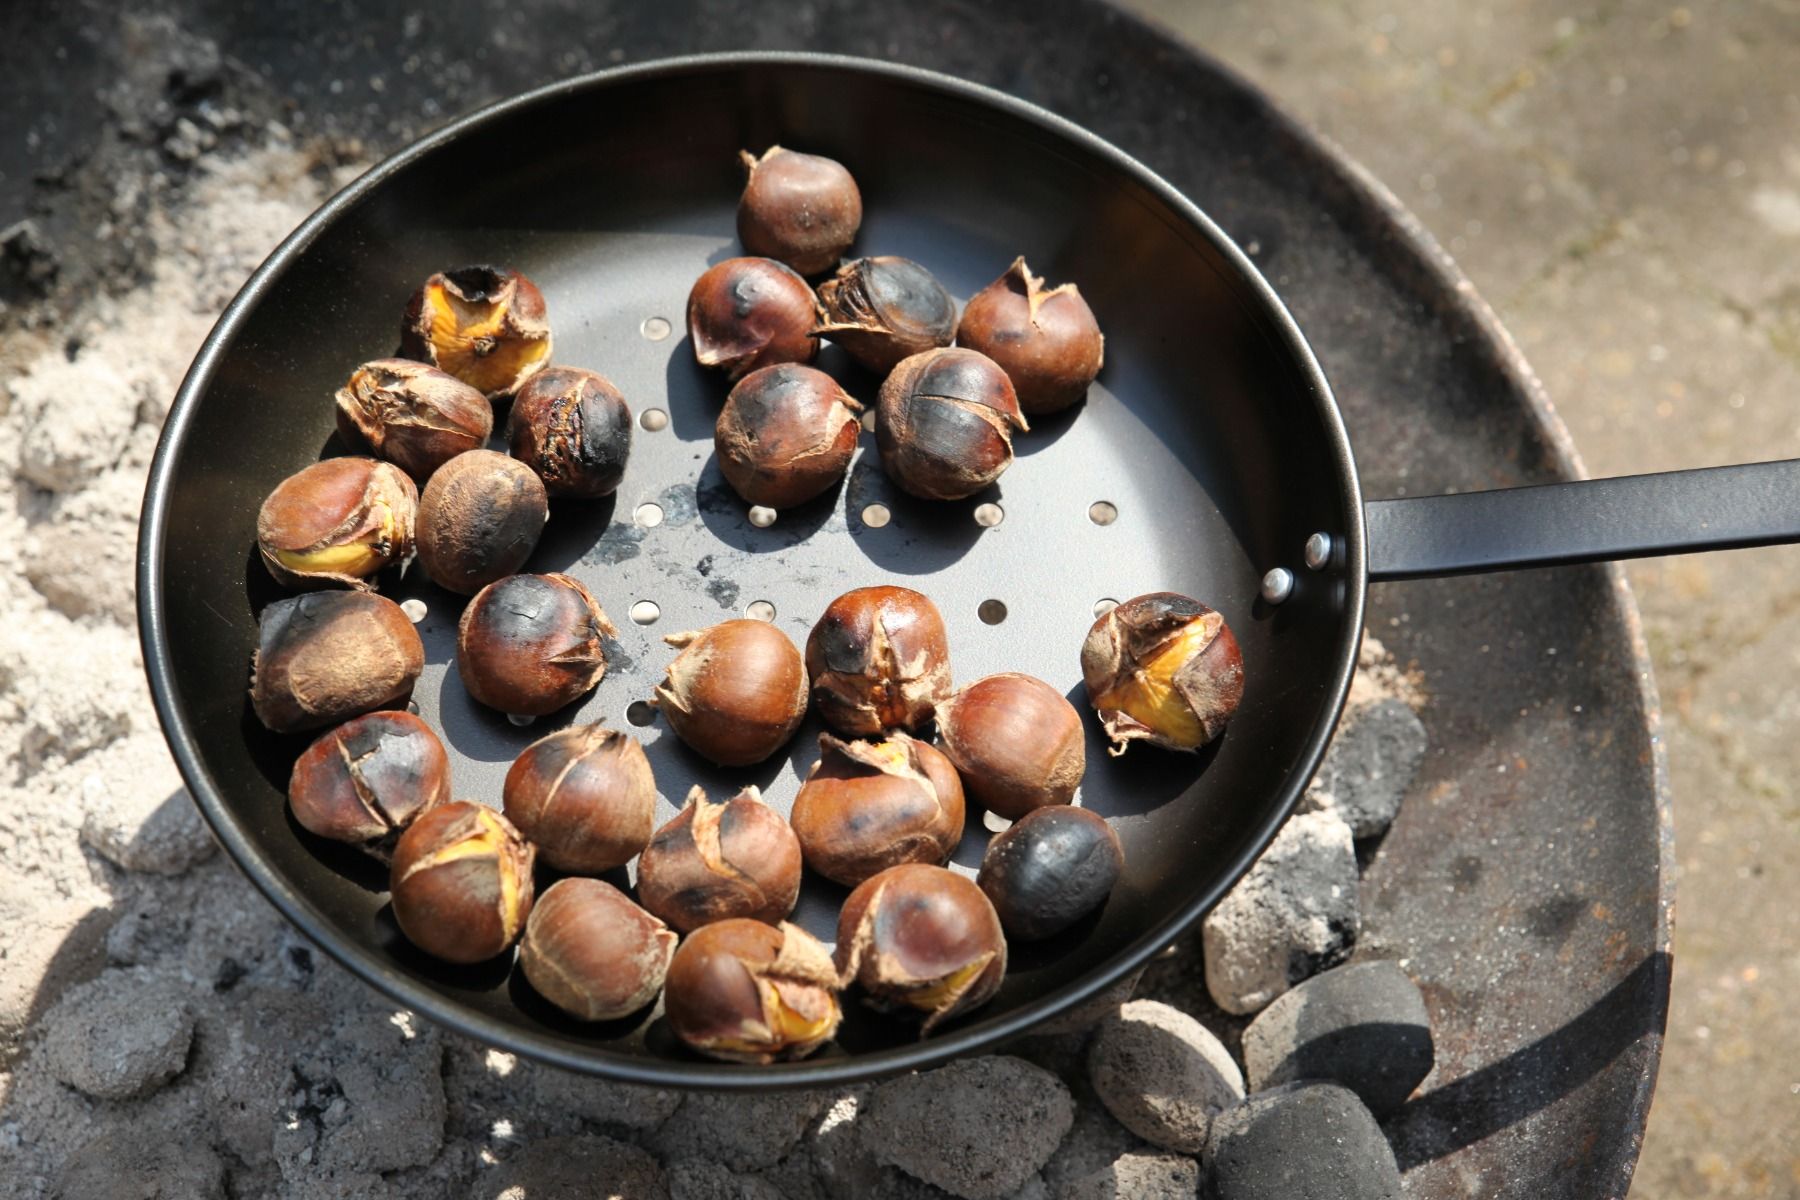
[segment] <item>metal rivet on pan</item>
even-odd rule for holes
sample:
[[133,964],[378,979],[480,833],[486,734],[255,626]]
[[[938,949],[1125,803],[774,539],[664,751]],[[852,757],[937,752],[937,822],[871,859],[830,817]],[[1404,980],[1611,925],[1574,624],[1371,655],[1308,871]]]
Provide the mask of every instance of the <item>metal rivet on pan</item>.
[[998,504],[990,503],[983,503],[975,508],[973,514],[976,523],[985,528],[991,528],[999,525],[1004,519],[1004,511]]
[[777,518],[776,510],[765,506],[752,506],[748,512],[748,520],[754,527],[765,528],[772,526]]
[[892,517],[890,511],[884,504],[872,503],[863,508],[860,515],[863,525],[869,528],[881,528],[887,525]]
[[645,338],[652,341],[660,341],[666,339],[672,331],[671,323],[663,318],[655,316],[644,319],[640,327],[640,331]]
[[1304,560],[1307,567],[1313,570],[1322,569],[1330,563],[1334,549],[1334,541],[1330,534],[1318,531],[1308,538],[1304,547]]
[[534,716],[522,714],[507,714],[507,720],[515,726],[523,727],[531,725],[536,719]]
[[650,703],[641,700],[631,702],[627,709],[626,716],[630,724],[641,727],[650,725],[655,721],[656,710]]
[[640,415],[639,422],[642,428],[650,432],[660,431],[668,426],[668,414],[660,408],[651,408],[646,410]]
[[639,527],[652,528],[658,526],[662,523],[664,516],[662,508],[658,504],[646,502],[638,506],[633,514]]
[[989,599],[983,601],[978,607],[978,615],[981,621],[990,625],[997,625],[1003,622],[1008,614],[1007,606],[1001,601],[997,599]]
[[1295,580],[1292,572],[1285,568],[1278,567],[1269,571],[1263,578],[1261,585],[1261,597],[1270,604],[1280,604],[1290,597],[1294,589]]
[[636,623],[640,625],[650,625],[660,618],[660,608],[655,602],[648,600],[641,600],[633,603],[629,610],[629,616]]
[[1118,508],[1113,504],[1106,501],[1097,501],[1090,505],[1088,512],[1090,520],[1097,525],[1105,526],[1114,523],[1118,515]]
[[1111,598],[1102,598],[1094,603],[1092,612],[1096,618],[1103,616],[1118,606],[1118,600]]
[[776,614],[775,606],[767,600],[758,600],[750,603],[745,610],[746,616],[752,619],[767,622],[772,622]]
[[400,607],[404,615],[414,624],[421,622],[427,614],[428,608],[424,601],[417,598],[409,598],[401,602]]

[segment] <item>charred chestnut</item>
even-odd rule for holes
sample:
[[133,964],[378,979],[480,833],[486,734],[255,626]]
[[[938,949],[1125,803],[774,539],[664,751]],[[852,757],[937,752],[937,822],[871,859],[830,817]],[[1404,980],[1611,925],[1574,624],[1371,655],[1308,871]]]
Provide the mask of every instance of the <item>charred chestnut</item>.
[[847,169],[833,159],[772,146],[759,158],[743,150],[739,155],[748,175],[736,217],[739,239],[749,253],[779,260],[802,274],[812,275],[831,268],[852,243],[862,220],[862,203],[859,189]]
[[878,408],[877,443],[884,472],[902,489],[921,498],[947,500],[966,498],[993,483],[1013,462],[1011,431],[1028,429],[1007,374],[990,359],[971,349],[937,349],[908,358],[897,366],[882,385]]
[[516,394],[506,430],[511,454],[538,474],[548,495],[596,499],[614,493],[624,474],[632,442],[632,414],[616,385],[596,372],[572,367],[552,366],[533,376]]
[[653,831],[657,792],[650,764],[636,739],[598,724],[564,728],[531,744],[513,761],[503,784],[503,811],[536,847],[546,863],[561,871],[595,874],[623,865],[646,847]]
[[421,813],[450,798],[449,758],[439,737],[418,717],[407,712],[381,711],[358,716],[321,736],[294,762],[287,795],[295,818],[302,827],[320,836],[361,846],[382,857],[391,853],[391,841]]
[[702,367],[722,370],[733,383],[756,369],[782,363],[809,363],[817,357],[820,343],[815,328],[819,319],[817,300],[810,286],[790,267],[772,258],[742,257],[725,260],[704,272],[691,289],[687,309],[687,320],[696,360]]
[[910,864],[890,868],[861,883],[847,899],[839,916],[836,958],[841,980],[859,982],[869,1005],[883,1011],[923,1013],[925,1033],[945,1019],[985,1004],[998,990],[1005,973],[1007,953],[1002,926],[987,896],[970,880],[938,865]]
[[607,669],[603,640],[618,633],[586,588],[567,574],[511,575],[483,588],[466,607],[459,621],[456,666],[468,693],[480,703],[512,715],[544,715],[564,707],[596,686]]
[[434,366],[482,392],[490,401],[510,394],[549,362],[552,344],[543,296],[534,283],[516,270],[490,266],[471,266],[432,275],[410,299],[402,325],[401,354]]
[[284,480],[265,498],[257,518],[258,550],[267,569],[277,581],[292,588],[336,584],[368,588],[367,578],[389,565],[403,561],[412,552],[418,493],[412,481],[395,466],[364,457],[339,457],[312,464]]
[[715,445],[723,476],[747,503],[778,509],[789,508],[819,496],[843,479],[860,434],[860,406],[826,373],[801,365],[779,365],[762,368],[744,377],[731,391],[715,427]]
[[889,867],[907,863],[944,864],[959,843],[964,826],[964,801],[961,783],[949,759],[927,744],[897,732],[882,742],[843,742],[827,733],[820,736],[821,756],[809,772],[794,801],[791,823],[807,865],[830,880],[853,887]]
[[421,484],[441,465],[462,452],[483,447],[493,428],[492,406],[481,392],[442,371],[413,360],[394,358],[371,361],[357,368],[345,386],[336,393],[337,430],[348,445],[365,449],[399,467]]
[[1009,938],[1039,941],[1061,932],[1103,904],[1123,870],[1123,850],[1117,835],[1105,820],[1089,810],[1068,806],[1056,806],[1032,811],[990,842],[976,881],[993,905]]
[[852,590],[833,600],[813,628],[806,645],[806,667],[812,682],[812,698],[823,721],[837,732],[853,736],[871,736],[889,729],[915,730],[930,718],[936,704],[952,691],[945,627],[941,614],[931,599],[909,588],[878,586]]
[[520,946],[519,964],[533,988],[565,1012],[585,1021],[613,1020],[630,1015],[650,1004],[662,986],[678,940],[675,933],[608,883],[593,878],[570,877],[552,884],[532,907]]
[[1095,621],[1083,645],[1081,657],[1084,680],[1092,704],[1113,744],[1110,754],[1122,754],[1132,740],[1143,740],[1166,749],[1195,751],[1217,737],[1239,707],[1245,686],[1240,646],[1219,612],[1184,595],[1162,592],[1140,596],[1120,604]]
[[789,824],[762,800],[759,790],[752,785],[727,801],[711,801],[700,787],[693,788],[682,811],[654,834],[639,860],[637,888],[645,908],[684,934],[716,921],[742,917],[774,925],[792,913],[801,881],[801,848]]
[[452,963],[468,964],[488,960],[510,947],[525,925],[533,900],[533,849],[500,813],[474,802],[451,801],[436,806],[414,821],[398,841],[391,866],[390,897],[394,917],[404,935],[424,952]]
[[352,591],[311,593],[270,603],[260,615],[258,645],[252,659],[251,704],[259,720],[272,731],[286,733],[331,726],[370,711],[405,705],[424,665],[424,649],[417,631],[395,602],[373,594]]
[[463,453],[442,466],[428,480],[420,506],[417,530],[419,560],[430,579],[441,587],[467,596],[521,568],[534,550],[549,516],[545,488],[531,468],[503,454],[479,448]]
[[654,700],[676,734],[692,749],[721,766],[744,766],[763,761],[787,742],[804,717],[807,705],[807,677],[801,655],[788,636],[767,622],[738,618],[701,630],[666,635],[664,641],[682,651],[667,668],[667,678],[655,687]]
[[988,355],[1006,372],[1016,390],[1021,411],[1032,416],[1060,411],[1084,399],[1103,362],[1103,337],[1092,312],[1073,282],[1046,289],[1042,278],[1032,274],[1022,256],[1003,275],[968,301],[957,331],[957,344]]
[[834,276],[821,284],[817,292],[823,319],[817,331],[845,349],[858,362],[873,371],[885,373],[906,357],[934,348],[950,346],[956,331],[956,306],[950,295],[930,272],[913,261],[901,257],[887,256],[857,259],[840,267]]
[[827,949],[798,926],[783,922],[776,926],[749,919],[730,919],[706,925],[686,936],[677,950],[666,975],[664,1005],[671,1029],[685,1044],[708,1056],[729,1061],[762,1064],[804,1057],[832,1038],[840,1022],[836,971]]
[[938,706],[936,716],[942,750],[956,767],[968,795],[999,816],[1015,821],[1037,807],[1070,803],[1085,771],[1085,740],[1080,716],[1064,696],[1042,680],[1020,673],[1002,673],[986,677],[958,691]]

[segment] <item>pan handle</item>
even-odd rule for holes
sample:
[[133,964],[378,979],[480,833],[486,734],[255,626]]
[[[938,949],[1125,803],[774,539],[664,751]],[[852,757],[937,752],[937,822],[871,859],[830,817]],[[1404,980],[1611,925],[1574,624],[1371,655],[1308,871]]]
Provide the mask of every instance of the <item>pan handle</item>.
[[1800,542],[1800,460],[1782,461],[1447,495],[1374,501],[1365,505],[1370,580],[1399,580]]

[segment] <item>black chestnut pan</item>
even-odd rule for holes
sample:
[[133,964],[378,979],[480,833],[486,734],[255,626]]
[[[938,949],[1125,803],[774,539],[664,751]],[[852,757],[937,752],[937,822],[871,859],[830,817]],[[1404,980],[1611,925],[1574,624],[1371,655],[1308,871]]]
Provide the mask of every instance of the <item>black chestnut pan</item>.
[[[674,60],[575,78],[484,109],[397,153],[325,204],[262,265],[218,322],[179,391],[150,474],[140,549],[139,604],[147,670],[164,728],[193,795],[236,864],[304,934],[397,1002],[487,1043],[583,1071],[665,1086],[747,1088],[849,1081],[990,1048],[1097,994],[1172,941],[1238,879],[1292,809],[1331,736],[1353,672],[1369,581],[1800,539],[1800,465],[1783,463],[1364,505],[1340,412],[1299,328],[1249,260],[1202,212],[1143,166],[1081,129],[1006,95],[913,69],[821,55],[761,54]],[[923,589],[946,612],[957,679],[1016,669],[1050,680],[1084,708],[1077,651],[1099,603],[1160,589],[1188,593],[1223,610],[1241,642],[1249,686],[1227,735],[1196,757],[1142,747],[1110,760],[1092,719],[1082,803],[1113,820],[1124,842],[1128,871],[1101,914],[1047,944],[1015,947],[1006,986],[989,1006],[925,1039],[852,1003],[838,1042],[808,1061],[759,1069],[712,1063],[683,1052],[655,1012],[597,1027],[562,1018],[505,964],[449,968],[411,950],[387,911],[383,871],[298,829],[283,802],[289,767],[307,739],[271,736],[251,716],[245,690],[258,609],[278,595],[252,549],[255,512],[275,482],[336,447],[331,396],[358,362],[393,351],[405,298],[432,271],[480,261],[513,265],[537,280],[547,298],[559,361],[604,371],[641,418],[626,478],[612,501],[559,505],[529,569],[570,571],[586,583],[622,629],[607,678],[590,698],[528,729],[472,704],[450,666],[460,600],[409,574],[384,591],[423,602],[428,666],[413,700],[452,750],[455,795],[497,803],[505,767],[525,744],[561,723],[604,719],[645,739],[668,817],[694,783],[716,793],[754,782],[784,812],[817,747],[811,722],[778,760],[747,770],[718,770],[689,753],[641,706],[673,653],[659,637],[755,610],[802,642],[818,611],[841,590],[888,581]],[[844,488],[759,529],[720,477],[710,442],[723,381],[699,372],[681,332],[686,291],[708,264],[733,254],[739,150],[779,143],[842,159],[861,182],[867,215],[856,250],[916,258],[965,299],[1022,254],[1051,281],[1077,281],[1107,333],[1106,367],[1085,407],[1037,422],[999,486],[964,503],[915,502],[885,483],[868,437]],[[809,878],[795,919],[830,940],[843,890]],[[830,350],[821,361],[867,402],[879,383]],[[988,836],[977,813],[954,863],[972,869]],[[661,614],[645,626],[626,616],[642,600]]]

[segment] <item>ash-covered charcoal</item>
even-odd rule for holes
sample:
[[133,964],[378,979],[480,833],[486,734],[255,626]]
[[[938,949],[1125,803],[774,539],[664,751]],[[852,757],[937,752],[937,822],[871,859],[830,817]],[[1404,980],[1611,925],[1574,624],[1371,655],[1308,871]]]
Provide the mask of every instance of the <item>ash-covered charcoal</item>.
[[1214,1122],[1202,1160],[1207,1164],[1202,1194],[1216,1200],[1401,1200],[1401,1180],[1392,1150],[1375,1119],[1353,1092],[1333,1083],[1295,1083],[1252,1096],[1241,1105],[1221,1113]]
[[1191,1016],[1158,1001],[1138,1000],[1126,1004],[1097,1026],[1088,1052],[1088,1077],[1095,1094],[1122,1126],[1158,1147],[1192,1155],[1203,1150],[1214,1115],[1244,1099],[1243,1074],[1219,1040]]
[[1417,715],[1402,701],[1390,697],[1349,713],[1337,732],[1321,766],[1302,800],[1302,811],[1334,810],[1351,828],[1358,841],[1380,837],[1392,824],[1429,748],[1428,733]]

